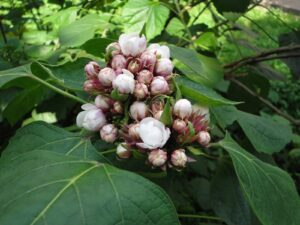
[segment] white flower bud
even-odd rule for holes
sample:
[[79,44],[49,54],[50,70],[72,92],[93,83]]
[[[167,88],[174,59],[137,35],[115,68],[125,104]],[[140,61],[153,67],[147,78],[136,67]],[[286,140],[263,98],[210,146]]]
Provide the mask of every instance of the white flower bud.
[[205,146],[207,146],[210,142],[211,139],[210,134],[206,131],[200,131],[197,135],[197,141],[200,145]]
[[111,87],[112,85],[112,81],[116,78],[116,74],[115,74],[114,70],[108,67],[103,68],[100,72],[99,71],[98,78],[99,80],[102,85],[106,87]]
[[140,124],[138,123],[134,124],[129,125],[128,133],[131,138],[135,140],[138,140],[140,138],[139,133],[139,128]]
[[160,120],[161,117],[163,113],[162,109],[161,111],[156,111],[158,112],[154,113],[153,117],[158,120]]
[[155,67],[156,62],[157,58],[156,60],[156,55],[148,51],[143,52],[140,58],[141,62],[143,68],[148,70],[152,72],[153,72]]
[[86,66],[85,64],[85,71],[87,79],[91,79],[96,78],[100,70],[100,66],[98,65],[99,64],[93,61],[89,62]]
[[117,128],[112,124],[108,124],[106,125],[105,125],[101,128],[100,133],[101,139],[109,143],[113,143],[117,138],[118,132]]
[[122,103],[118,101],[116,101],[115,103],[114,101],[112,112],[118,114],[119,114],[123,113],[123,109],[124,111]]
[[113,101],[109,98],[102,95],[98,95],[95,99],[95,105],[103,111],[105,111],[109,110],[111,106],[113,103]]
[[179,167],[181,168],[185,167],[186,163],[187,163],[188,159],[185,153],[185,150],[183,149],[178,149],[174,151],[173,151],[171,155],[171,162],[175,167]]
[[153,73],[148,70],[143,70],[139,72],[137,76],[137,78],[138,82],[143,83],[147,85],[149,85],[151,82],[153,78]]
[[163,78],[165,77],[159,76],[155,77],[154,77],[152,81],[150,86],[150,90],[152,95],[164,94],[168,93],[170,89],[169,88],[168,82]]
[[116,73],[117,74],[118,74],[122,73],[122,69],[125,69],[126,67],[127,62],[126,58],[122,55],[116,55],[112,58],[111,65],[112,69],[114,69]]
[[139,55],[146,50],[146,39],[144,35],[141,37],[140,38],[138,34],[122,34],[119,38],[119,44],[121,48],[122,53],[126,56],[132,56],[134,57]]
[[126,94],[133,93],[135,86],[135,82],[133,74],[127,70],[123,69],[123,74],[118,75],[114,81],[113,79],[113,85],[114,89],[118,90],[118,92],[122,94]]
[[143,142],[141,143],[137,143],[137,147],[138,146],[145,149],[155,149],[160,148],[164,146],[168,140],[170,136],[170,129],[166,127],[165,126],[162,122],[151,117],[148,117],[143,119],[140,123],[139,131],[139,135],[141,139]]
[[166,163],[167,159],[167,152],[164,151],[160,149],[156,149],[158,150],[153,150],[149,153],[148,157],[148,161],[155,167],[160,167],[164,165]]
[[131,155],[131,151],[128,149],[127,148],[126,143],[122,143],[118,145],[117,150],[116,152],[118,157],[122,159],[126,159],[130,157]]
[[130,115],[134,120],[138,121],[143,119],[148,116],[149,112],[148,106],[143,102],[139,101],[135,101],[130,107]]
[[174,120],[172,128],[179,133],[183,133],[183,132],[185,129],[187,125],[185,121],[180,119],[175,119],[177,120]]
[[82,105],[82,109],[85,110],[81,112],[77,115],[76,122],[78,127],[82,127],[86,129],[86,130],[95,131],[99,131],[106,123],[106,119],[101,109],[99,109],[94,105],[89,103],[87,104]]
[[174,67],[170,59],[164,58],[162,58],[158,60],[155,67],[155,71],[156,75],[160,76],[164,76],[165,77],[171,74],[172,74],[173,68]]
[[182,99],[178,100],[175,104],[174,109],[174,114],[180,118],[182,119],[186,118],[190,116],[192,112],[192,105],[190,101],[186,99]]
[[136,83],[134,91],[134,96],[138,99],[143,99],[147,97],[148,95],[148,88],[145,84],[141,83]]
[[110,57],[112,57],[121,53],[121,49],[119,43],[117,42],[112,42],[114,43],[110,43],[106,48],[106,54]]
[[169,59],[170,57],[170,51],[168,47],[164,45],[154,44],[149,44],[151,45],[147,48],[147,52],[148,51],[154,54],[159,58],[165,58]]

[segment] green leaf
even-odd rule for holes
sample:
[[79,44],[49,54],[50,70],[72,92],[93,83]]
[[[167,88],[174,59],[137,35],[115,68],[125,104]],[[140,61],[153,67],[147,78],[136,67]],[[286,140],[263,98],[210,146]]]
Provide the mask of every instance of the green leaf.
[[160,118],[160,121],[167,126],[171,126],[173,122],[172,117],[172,113],[170,103],[170,99],[168,98],[164,107],[163,113],[162,114]]
[[177,76],[176,81],[180,89],[182,94],[186,97],[195,101],[201,105],[211,106],[224,105],[231,105],[238,104],[238,102],[231,101],[223,97],[215,92],[214,90],[200,84],[194,82],[186,78],[182,77],[178,77]]
[[220,217],[229,225],[237,225],[235,224],[244,225],[253,225],[259,223],[253,223],[256,219],[242,192],[238,179],[234,171],[232,164],[224,158],[224,159],[220,161],[217,170],[217,172],[212,181],[211,188],[211,204],[213,208],[215,213]]
[[129,0],[125,5],[122,12],[122,19],[124,19],[125,32],[136,32],[140,33],[144,28],[147,39],[151,39],[160,34],[161,33],[168,18],[169,14],[169,9],[167,8],[158,1],[146,0],[141,1],[139,0]]
[[273,153],[278,152],[284,148],[284,146],[290,142],[292,138],[292,130],[290,126],[284,124],[278,123],[269,118],[265,118],[240,111],[238,114],[238,122],[249,139],[252,144],[258,152],[263,152],[269,154]]
[[242,148],[227,134],[225,138],[219,143],[223,148],[227,150],[231,157],[240,183],[243,191],[254,212],[263,225],[297,225],[300,220],[300,200],[294,183],[288,173],[276,167],[261,161]]
[[171,57],[175,58],[179,61],[175,65],[182,73],[190,79],[200,84],[205,86],[212,87],[216,85],[220,80],[223,76],[223,70],[219,62],[216,58],[209,57],[199,54],[195,51],[191,49],[185,48],[177,47],[173,45],[169,45],[171,52]]
[[179,225],[176,211],[169,198],[159,187],[140,176],[130,172],[120,170],[111,166],[93,161],[84,160],[69,156],[65,156],[53,152],[39,151],[31,151],[18,157],[2,159],[0,179],[0,201],[1,207],[0,224],[10,224],[27,225],[48,224],[63,225],[67,224],[78,225],[86,224],[91,225],[101,224],[105,225],[112,224],[132,225],[141,224]]
[[96,30],[103,30],[107,27],[109,23],[108,22],[109,16],[104,14],[101,15],[91,14],[83,17],[66,26],[62,27],[59,32],[59,38],[61,45],[65,46],[66,47],[72,47],[79,46],[83,44],[88,40],[94,37]]
[[65,155],[71,155],[83,158],[84,159],[100,160],[105,161],[104,157],[98,153],[91,143],[89,138],[83,137],[79,134],[73,133],[68,132],[61,128],[56,127],[47,123],[39,121],[30,124],[18,130],[15,136],[10,140],[9,144],[3,153],[4,156],[9,155],[19,155],[25,153],[29,151],[38,150],[50,151],[59,153]]
[[112,39],[104,38],[96,38],[89,40],[83,44],[80,48],[85,50],[88,53],[96,56],[100,56],[103,58],[104,58],[106,47],[113,41]]
[[232,124],[236,119],[237,121],[238,114],[238,110],[233,106],[216,106],[218,107],[213,107],[209,109],[217,121],[220,126],[224,129],[228,126]]
[[22,77],[26,77],[29,76],[30,72],[30,65],[32,64],[25,64],[27,65],[17,67],[15,68],[2,71],[0,71],[0,87],[1,87],[5,84],[12,80]]

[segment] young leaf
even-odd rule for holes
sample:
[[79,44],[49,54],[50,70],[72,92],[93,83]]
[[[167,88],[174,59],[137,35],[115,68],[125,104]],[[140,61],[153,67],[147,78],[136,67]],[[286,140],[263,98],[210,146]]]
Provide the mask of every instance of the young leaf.
[[283,149],[283,147],[291,141],[292,137],[292,130],[290,126],[281,124],[274,121],[270,119],[261,117],[247,113],[239,111],[238,116],[238,122],[249,139],[252,144],[258,152],[262,152],[270,154],[277,152]]
[[186,78],[182,77],[178,77],[177,76],[176,81],[180,89],[182,94],[186,97],[193,100],[202,105],[210,106],[225,105],[231,105],[238,104],[238,102],[236,102],[226,99],[220,95],[218,94],[213,90],[209,88],[202,85],[196,83]]
[[144,28],[147,39],[151,39],[160,34],[161,33],[168,18],[169,14],[169,9],[160,3],[159,1],[147,0],[139,1],[141,0],[129,0],[127,4],[123,7],[122,17],[125,21],[124,26],[125,24],[125,32],[141,32]]
[[3,156],[10,155],[17,155],[25,153],[29,151],[38,150],[50,151],[58,153],[65,155],[71,155],[80,157],[84,159],[100,160],[105,161],[104,157],[99,154],[93,146],[88,138],[83,137],[79,134],[70,133],[61,128],[39,121],[30,124],[18,130],[15,136],[10,140],[9,144],[3,153]]
[[213,87],[223,76],[223,71],[221,66],[217,59],[209,57],[199,54],[193,50],[185,48],[178,47],[173,45],[169,45],[171,52],[171,56],[180,61],[175,65],[181,72],[190,79],[198,83],[209,87]]
[[300,200],[294,183],[288,173],[276,167],[261,161],[242,148],[227,134],[225,138],[219,144],[230,154],[240,183],[243,191],[245,194],[253,210],[263,225],[272,225],[276,224],[285,225],[297,225],[300,220]]
[[[169,198],[159,187],[140,176],[130,172],[120,170],[114,167],[94,161],[84,160],[69,156],[65,156],[53,152],[41,151],[32,151],[17,157],[2,159],[0,167],[1,172],[0,177],[0,184],[1,188],[0,197],[1,211],[0,220],[0,224],[36,225],[41,223],[58,225],[69,224],[75,225],[88,224],[120,224],[124,225],[141,224],[179,225],[176,211]],[[17,215],[22,215],[22,221]]]
[[172,112],[170,104],[170,99],[168,98],[164,107],[163,113],[162,114],[160,118],[160,121],[166,125],[167,126],[171,126],[173,122],[172,116]]

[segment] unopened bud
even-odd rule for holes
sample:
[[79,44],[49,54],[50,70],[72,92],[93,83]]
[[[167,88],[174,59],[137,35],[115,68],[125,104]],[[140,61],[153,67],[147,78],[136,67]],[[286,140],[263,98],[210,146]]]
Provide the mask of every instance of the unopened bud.
[[106,53],[109,58],[119,54],[121,53],[121,49],[119,44],[118,42],[114,42],[110,44],[106,47]]
[[83,87],[84,91],[88,93],[92,93],[103,90],[103,88],[98,79],[99,78],[94,78],[96,79],[90,79],[85,81]]
[[140,124],[138,122],[137,124],[133,124],[129,125],[128,133],[131,138],[135,140],[141,139],[140,138],[139,132],[139,128]]
[[169,88],[168,82],[163,78],[165,77],[159,76],[156,77],[155,76],[151,83],[150,88],[152,96],[153,95],[164,94],[168,93],[170,89]]
[[100,133],[101,139],[109,143],[113,143],[117,138],[118,132],[117,128],[112,124],[108,124],[106,125],[105,125],[101,128]]
[[122,69],[125,69],[126,67],[126,58],[122,55],[115,55],[112,59],[111,64],[112,70],[113,68],[116,72],[116,74],[118,74],[122,73]]
[[115,103],[114,101],[112,112],[118,114],[124,113],[123,112],[124,109],[122,103],[118,101],[116,101]]
[[95,105],[103,111],[105,112],[105,111],[109,110],[113,102],[111,99],[102,95],[98,95],[95,99]]
[[138,82],[143,83],[147,85],[149,85],[151,82],[153,78],[153,73],[148,70],[143,70],[139,72],[137,76],[137,78]]
[[175,119],[177,120],[174,120],[172,128],[179,133],[182,133],[186,127],[187,125],[185,121],[180,119]]
[[148,95],[148,88],[145,84],[141,83],[136,83],[134,91],[134,96],[138,99],[143,99],[147,97]]
[[197,135],[197,140],[199,144],[203,146],[207,146],[210,142],[211,138],[209,133],[206,131],[200,131]]
[[102,85],[106,87],[111,87],[112,85],[112,81],[116,78],[116,74],[115,74],[114,70],[108,67],[103,68],[100,72],[99,71],[98,78],[99,80]]
[[158,120],[160,120],[161,117],[163,113],[162,109],[161,111],[157,111],[154,115],[154,118]]
[[151,164],[152,165],[155,167],[160,167],[164,165],[166,163],[167,159],[167,152],[164,151],[160,149],[156,149],[158,150],[152,150],[148,156],[148,160]]
[[165,77],[171,74],[173,70],[173,65],[171,61],[167,58],[162,58],[158,60],[155,67],[155,71],[156,75],[160,76],[164,76]]
[[185,150],[183,149],[178,149],[174,151],[173,152],[171,155],[171,162],[173,166],[181,168],[185,167],[186,163],[187,163],[188,159],[185,153]]
[[180,118],[182,119],[186,118],[190,116],[192,112],[192,105],[190,101],[186,99],[182,99],[178,100],[175,104],[174,109],[174,114]]
[[122,143],[118,145],[117,150],[116,152],[118,157],[122,159],[126,159],[130,157],[131,155],[131,151],[128,149],[126,148],[128,148],[126,144],[127,143]]
[[96,78],[98,74],[100,71],[100,66],[98,65],[99,64],[93,61],[92,61],[90,62],[86,65],[85,66],[85,71],[87,79],[91,79]]
[[128,64],[128,65],[127,69],[134,74],[138,73],[141,69],[141,65],[142,66],[140,61],[141,60],[137,58],[133,58]]
[[123,74],[118,75],[114,81],[113,80],[113,85],[114,89],[118,90],[118,92],[122,94],[126,94],[133,93],[135,87],[135,83],[134,76],[130,71],[123,69]]
[[130,114],[133,119],[137,121],[141,120],[148,116],[149,114],[149,110],[147,105],[143,102],[139,101],[135,101],[130,107]]
[[153,114],[157,113],[159,111],[163,111],[165,103],[164,105],[164,101],[158,99],[153,101],[152,100],[151,106],[151,110]]
[[153,72],[155,67],[156,61],[156,55],[151,52],[147,51],[145,51],[141,56],[140,58],[142,63],[142,67],[145,69],[149,70],[149,71]]

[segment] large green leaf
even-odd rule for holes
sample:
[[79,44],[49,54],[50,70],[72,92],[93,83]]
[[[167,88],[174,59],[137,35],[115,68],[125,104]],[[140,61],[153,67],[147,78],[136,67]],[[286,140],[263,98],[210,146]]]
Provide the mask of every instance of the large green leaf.
[[300,200],[294,183],[289,174],[279,168],[263,162],[252,155],[242,148],[228,135],[219,143],[223,148],[227,150],[231,157],[243,191],[245,194],[253,210],[263,225],[298,225],[300,220]]
[[75,225],[111,225],[115,224],[130,225],[152,224],[163,225],[179,225],[178,219],[175,209],[167,195],[157,186],[145,179],[135,174],[117,169],[111,166],[93,161],[84,160],[69,156],[65,156],[53,152],[41,151],[31,151],[17,157],[2,159],[0,167],[0,185],[1,189],[0,194],[0,224],[7,225],[35,225],[39,224],[60,225],[70,224]]
[[94,37],[95,31],[100,29],[101,30],[102,30],[108,27],[108,21],[110,17],[107,15],[103,14],[101,15],[91,14],[83,17],[66,26],[62,27],[59,32],[59,37],[60,43],[64,46],[68,47],[72,47],[79,46],[83,44],[88,40]]
[[226,105],[230,105],[239,104],[236,102],[231,101],[227,99],[226,99],[217,93],[212,89],[202,85],[194,82],[186,78],[182,77],[178,77],[177,76],[176,81],[181,91],[184,96],[197,102],[200,104],[209,106]]
[[30,72],[30,65],[32,64],[26,64],[28,65],[20,66],[15,68],[2,71],[0,71],[0,87],[1,87],[5,84],[10,81],[21,77],[25,77],[29,76]]
[[214,210],[216,214],[222,218],[229,225],[249,225],[260,224],[255,220],[257,220],[253,214],[251,209],[248,204],[243,194],[237,177],[234,171],[232,164],[224,158],[224,159],[220,161],[218,167],[217,172],[212,181],[211,188],[211,203]]
[[290,126],[276,122],[271,119],[262,117],[247,113],[239,111],[238,116],[238,122],[242,128],[248,138],[257,151],[262,152],[269,154],[282,150],[284,146],[290,142],[292,138],[292,130]]
[[147,39],[151,39],[160,34],[164,27],[169,15],[169,9],[167,8],[158,1],[146,0],[141,1],[139,0],[129,0],[127,4],[126,3],[123,9],[122,15],[122,19],[125,20],[124,24],[126,32],[141,32],[144,28]]
[[233,106],[218,106],[216,107],[211,107],[210,110],[216,120],[220,126],[224,129],[228,126],[232,124],[233,122],[237,120],[238,114],[239,111]]
[[105,50],[108,45],[112,42],[114,41],[114,40],[106,38],[94,38],[90,40],[89,40],[81,46],[81,49],[84,49],[87,53],[92,54],[96,56],[101,56],[103,59],[105,55]]
[[209,57],[199,54],[195,51],[191,49],[178,47],[170,44],[171,56],[176,59],[180,61],[176,63],[176,67],[185,75],[190,79],[200,84],[212,87],[217,83],[218,83],[223,76],[223,70],[219,62],[216,58]]
[[17,155],[25,153],[29,151],[38,150],[50,151],[59,153],[65,155],[71,155],[80,157],[84,159],[100,160],[104,161],[104,157],[99,153],[96,150],[91,143],[89,138],[79,135],[81,134],[71,133],[65,130],[43,122],[36,122],[28,125],[18,130],[15,136],[10,140],[9,144],[3,153],[3,155]]

